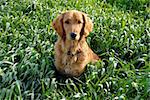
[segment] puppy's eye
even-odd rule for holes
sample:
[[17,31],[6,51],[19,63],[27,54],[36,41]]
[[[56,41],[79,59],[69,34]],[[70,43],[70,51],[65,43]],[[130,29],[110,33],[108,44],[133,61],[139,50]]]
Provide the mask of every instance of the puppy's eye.
[[79,24],[83,23],[79,20],[78,23]]
[[70,24],[70,22],[69,21],[65,21],[66,24]]

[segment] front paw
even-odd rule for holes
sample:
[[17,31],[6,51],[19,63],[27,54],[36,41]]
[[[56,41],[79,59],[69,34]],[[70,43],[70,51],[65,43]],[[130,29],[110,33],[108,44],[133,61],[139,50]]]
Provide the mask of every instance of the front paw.
[[65,74],[70,77],[76,77],[80,75],[80,72],[77,70],[72,70],[69,68],[68,68],[64,70]]
[[65,70],[64,68],[64,73],[66,74],[70,74],[71,73],[71,69],[70,68],[66,68]]

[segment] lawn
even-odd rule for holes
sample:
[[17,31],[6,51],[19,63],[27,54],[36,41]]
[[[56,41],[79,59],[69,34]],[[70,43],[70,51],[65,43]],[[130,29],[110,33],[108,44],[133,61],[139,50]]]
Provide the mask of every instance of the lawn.
[[[146,100],[150,99],[150,0],[0,0],[0,100],[23,100],[33,99],[66,100]],[[75,9],[87,13],[92,20],[94,24],[93,30],[87,38],[87,42],[94,52],[101,56],[101,60],[94,64],[88,64],[85,72],[79,78],[66,78],[58,76],[55,72],[54,61],[54,44],[57,39],[56,32],[52,29],[51,24],[55,17],[68,9]]]

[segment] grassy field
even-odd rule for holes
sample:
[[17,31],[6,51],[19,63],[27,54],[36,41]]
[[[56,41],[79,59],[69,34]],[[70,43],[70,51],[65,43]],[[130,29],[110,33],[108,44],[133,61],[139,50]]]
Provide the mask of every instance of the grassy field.
[[[0,0],[0,100],[23,100],[33,99],[66,100],[146,100],[150,99],[150,0]],[[75,9],[87,13],[94,23],[94,28],[93,30],[87,39],[88,43],[93,50],[103,59],[95,64],[88,64],[85,73],[78,78],[65,78],[57,76],[54,69],[54,44],[57,38],[55,31],[51,28],[51,23],[56,16],[63,11],[69,10],[67,9]]]

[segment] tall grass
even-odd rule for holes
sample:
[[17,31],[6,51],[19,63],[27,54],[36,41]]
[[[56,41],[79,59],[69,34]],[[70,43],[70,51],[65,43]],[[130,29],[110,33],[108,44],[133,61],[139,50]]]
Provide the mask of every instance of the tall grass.
[[[150,48],[150,4],[149,0],[78,0],[77,1],[71,0],[70,1],[64,0],[21,0],[23,1],[15,0],[1,0],[0,3],[0,99],[13,99],[11,100],[20,99],[59,99],[74,99],[88,100],[115,99],[124,100],[128,99],[145,100],[150,98]],[[52,20],[60,13],[69,9],[75,9],[87,13],[94,23],[94,28],[93,30],[87,39],[87,41],[91,48],[103,59],[95,64],[88,64],[85,72],[78,78],[64,78],[55,74],[54,59],[54,44],[57,38],[54,30],[52,29],[51,24]]]

